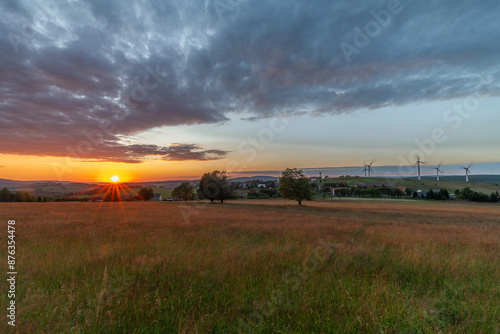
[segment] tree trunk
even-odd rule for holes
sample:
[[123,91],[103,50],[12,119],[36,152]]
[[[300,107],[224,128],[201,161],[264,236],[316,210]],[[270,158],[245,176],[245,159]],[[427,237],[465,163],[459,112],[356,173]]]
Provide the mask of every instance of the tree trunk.
[[220,200],[221,204],[222,204],[224,200],[222,199]]
[[298,200],[298,205],[302,205],[302,201],[300,200]]

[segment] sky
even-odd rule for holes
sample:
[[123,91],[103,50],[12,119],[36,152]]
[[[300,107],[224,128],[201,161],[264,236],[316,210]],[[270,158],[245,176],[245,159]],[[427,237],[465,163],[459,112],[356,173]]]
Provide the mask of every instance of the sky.
[[0,178],[27,180],[104,181],[117,174],[125,181],[142,181],[197,178],[209,170],[226,170],[233,176],[277,172],[291,166],[311,170],[318,168],[357,168],[374,160],[381,174],[396,170],[391,166],[413,166],[418,157],[428,165],[450,165],[450,173],[462,173],[460,166],[475,162],[476,173],[499,173],[500,115],[500,1],[442,0],[427,2],[404,0],[311,1],[291,0],[226,0],[118,1],[29,0],[0,1]]

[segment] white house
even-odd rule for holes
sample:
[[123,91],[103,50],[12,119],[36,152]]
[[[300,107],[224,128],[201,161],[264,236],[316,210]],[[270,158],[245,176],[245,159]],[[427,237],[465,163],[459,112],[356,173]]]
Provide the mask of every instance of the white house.
[[335,195],[339,193],[339,190],[348,190],[351,188],[347,187],[336,187],[334,188],[330,188],[332,196],[337,196]]

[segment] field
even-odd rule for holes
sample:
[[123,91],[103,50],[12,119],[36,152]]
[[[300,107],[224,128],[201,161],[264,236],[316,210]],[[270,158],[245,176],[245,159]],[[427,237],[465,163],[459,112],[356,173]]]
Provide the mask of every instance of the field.
[[[339,178],[332,178],[326,179],[326,182],[339,182],[346,183],[352,187],[357,183],[392,183],[402,187],[411,188],[415,190],[422,189],[422,190],[435,189],[446,189],[451,192],[453,192],[457,189],[461,190],[466,187],[470,188],[474,191],[485,193],[489,195],[493,192],[500,191],[500,182],[483,182],[473,181],[472,176],[470,182],[466,182],[463,180],[457,180],[451,177],[445,177],[438,181],[435,178],[431,179],[427,178],[420,180],[408,178],[394,178],[372,177],[368,178],[362,177],[341,177]],[[480,176],[475,176],[479,179],[480,179]]]
[[[0,210],[2,248],[7,249],[7,219],[16,219],[16,268],[18,272],[16,300],[16,333],[358,333],[500,333],[500,205],[470,203],[357,199],[353,200],[308,202],[301,207],[284,200],[258,200],[234,201],[224,204],[167,202],[67,203],[1,203]],[[1,279],[0,303],[4,313],[7,306],[7,280]],[[14,332],[3,315],[0,324],[0,333]],[[6,252],[2,250],[0,257],[6,275]]]

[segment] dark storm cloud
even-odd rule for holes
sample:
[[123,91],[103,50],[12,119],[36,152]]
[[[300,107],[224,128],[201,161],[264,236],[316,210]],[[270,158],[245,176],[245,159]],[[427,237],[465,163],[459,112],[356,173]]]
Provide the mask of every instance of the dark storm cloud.
[[[1,2],[0,7],[0,153],[54,156],[71,156],[100,161],[141,162],[147,156],[158,156],[168,160],[206,160],[223,158],[226,152],[201,148],[193,144],[175,145],[164,147],[134,143],[126,140],[130,136],[153,128],[176,125],[227,122],[229,113],[238,113],[249,119],[281,115],[346,113],[365,108],[370,109],[440,99],[449,99],[476,93],[498,95],[500,22],[497,17],[500,7],[499,1],[436,1],[429,3],[410,1],[393,2],[389,1],[254,1],[234,0],[125,2],[121,1],[90,1],[84,2],[52,1]],[[387,14],[389,5],[398,10],[360,45],[358,28],[366,34],[366,27],[376,27],[373,13]],[[91,143],[91,148],[81,143]]]
[[[125,145],[109,142],[100,146],[92,151],[92,161],[109,161],[131,163],[139,163],[143,161],[144,157],[151,156],[159,156],[161,160],[170,161],[188,161],[193,160],[198,161],[202,161],[222,159],[229,152],[221,150],[204,150],[201,146],[194,144],[173,144],[165,147],[154,145],[135,144],[129,145]],[[86,154],[79,155],[75,153],[74,157],[83,158]]]

